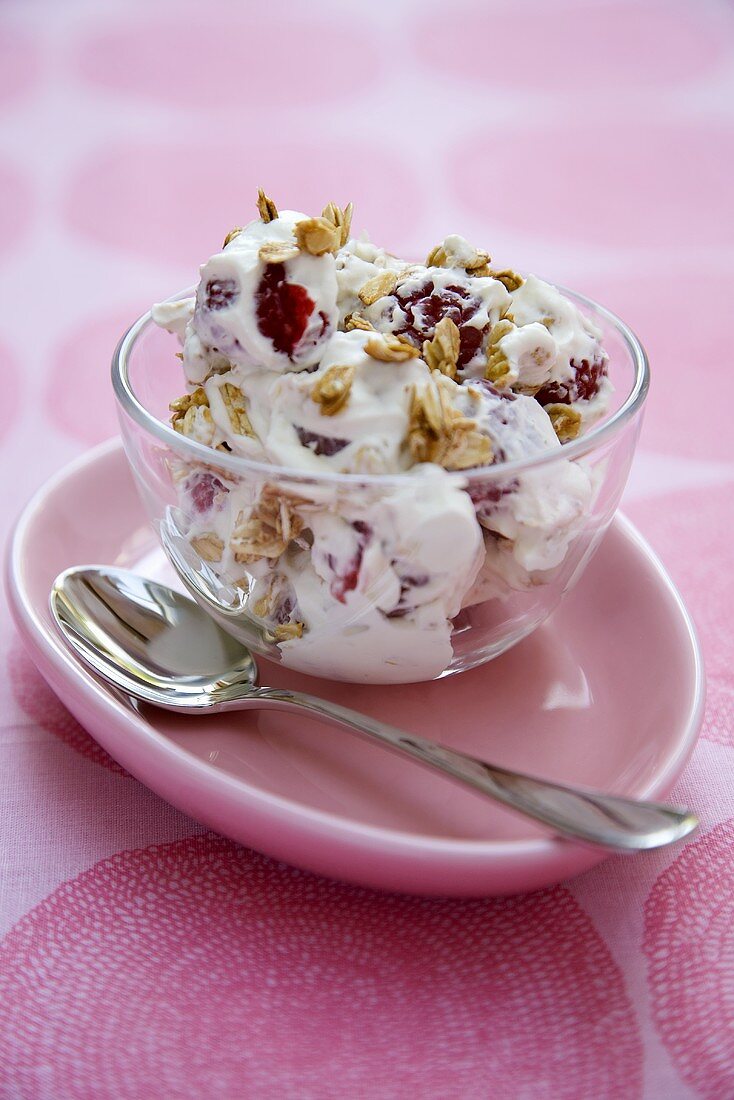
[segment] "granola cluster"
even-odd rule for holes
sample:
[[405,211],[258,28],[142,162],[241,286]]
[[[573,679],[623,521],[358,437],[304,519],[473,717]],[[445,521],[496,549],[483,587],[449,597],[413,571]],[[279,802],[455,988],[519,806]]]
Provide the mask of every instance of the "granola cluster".
[[432,384],[421,389],[414,388],[411,394],[410,414],[408,440],[411,453],[415,461],[435,463],[448,470],[463,470],[489,465],[494,458],[490,437],[480,430],[477,421],[462,414],[453,404],[450,383],[439,376]]
[[274,486],[266,485],[253,506],[246,512],[239,512],[230,542],[235,561],[245,564],[256,562],[261,559],[277,559],[283,554],[289,545],[301,532],[304,522],[295,509],[296,501],[281,493]]

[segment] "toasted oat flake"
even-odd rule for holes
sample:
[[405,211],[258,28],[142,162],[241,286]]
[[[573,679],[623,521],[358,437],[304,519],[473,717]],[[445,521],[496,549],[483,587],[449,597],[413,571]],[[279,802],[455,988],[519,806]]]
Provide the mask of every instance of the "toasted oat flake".
[[210,446],[213,442],[215,431],[215,425],[208,407],[192,405],[180,420],[173,422],[174,430],[205,445]]
[[208,407],[209,403],[203,387],[199,387],[190,394],[186,394],[170,403],[169,407],[172,413],[171,424],[174,430],[188,437],[203,436],[203,442],[208,434],[213,438],[214,430],[214,424]]
[[254,438],[255,434],[246,411],[246,403],[242,391],[232,383],[226,382],[220,387],[221,397],[227,411],[232,428],[236,434],[248,436]]
[[193,392],[184,395],[170,403],[169,407],[173,414],[170,420],[174,421],[178,417],[182,417],[191,406],[208,406],[209,402],[205,390],[201,387],[197,387]]
[[441,267],[448,266],[446,253],[442,245],[434,247],[429,253],[426,259],[425,267]]
[[475,274],[487,268],[491,258],[487,252],[482,250],[477,250],[475,257],[465,265],[465,270],[470,274]]
[[257,207],[261,219],[264,223],[268,223],[278,218],[278,211],[274,202],[265,193],[262,188],[258,188]]
[[445,418],[439,391],[431,387],[421,390],[413,385],[409,413],[409,446],[414,458],[418,461],[429,461],[434,443],[444,434]]
[[299,255],[299,247],[294,243],[283,241],[270,241],[261,246],[258,254],[261,261],[267,264],[273,264],[282,263],[292,259]]
[[226,236],[223,243],[223,248],[226,248],[228,244],[238,236],[242,231],[243,227],[239,226],[235,226]]
[[389,472],[388,465],[384,454],[378,447],[366,444],[357,448],[352,457],[350,464],[350,472],[376,475]]
[[373,325],[357,311],[345,315],[344,323],[345,331],[361,330],[364,331],[375,331]]
[[351,202],[343,209],[331,201],[322,212],[322,218],[332,223],[335,227],[339,229],[339,242],[340,246],[344,246],[349,238],[353,211],[353,205]]
[[218,562],[222,560],[224,548],[224,541],[213,532],[207,532],[191,539],[191,545],[204,561],[213,562]]
[[341,228],[324,217],[304,219],[296,224],[294,231],[296,241],[300,250],[314,256],[321,256],[327,253],[334,253],[340,248]]
[[557,436],[561,443],[569,442],[577,438],[580,432],[582,424],[582,417],[578,410],[568,405],[560,403],[553,403],[545,406],[545,410],[550,418]]
[[460,470],[489,464],[494,460],[490,439],[478,430],[476,421],[463,415],[453,407],[444,384],[438,379],[437,383],[420,389],[413,386],[409,414],[408,445],[411,455],[416,462],[433,462],[449,470]]
[[371,305],[381,298],[391,294],[395,291],[398,279],[396,273],[388,271],[384,271],[374,276],[365,283],[359,292],[359,297],[365,307]]
[[332,416],[339,412],[348,402],[356,370],[354,365],[343,366],[335,365],[326,370],[324,374],[316,383],[311,392],[311,399],[318,404],[323,415]]
[[255,603],[250,605],[250,609],[256,617],[264,619],[272,618],[281,599],[282,586],[278,577],[272,574],[268,581],[267,588]]
[[252,607],[253,614],[260,618],[265,618],[269,613],[271,605],[271,589],[266,594],[256,601]]
[[296,621],[277,625],[273,628],[272,635],[273,639],[276,643],[280,643],[302,637],[304,630],[304,623],[300,621]]
[[421,352],[407,338],[390,334],[381,334],[370,337],[365,343],[364,350],[371,357],[384,362],[400,362],[419,357]]
[[460,256],[446,248],[444,243],[433,248],[426,259],[426,267],[459,267],[471,274],[479,274],[487,267],[491,258],[487,252],[482,250],[475,250],[470,258]]
[[430,370],[437,370],[451,378],[455,378],[460,347],[460,332],[454,321],[448,317],[444,317],[436,324],[433,340],[423,342],[423,358]]
[[511,377],[511,369],[507,357],[499,345],[502,338],[514,330],[515,326],[511,321],[505,318],[496,322],[490,333],[487,344],[487,356],[485,370],[485,377],[494,384],[501,387],[505,381]]
[[278,558],[303,529],[304,521],[295,510],[297,505],[303,502],[298,498],[285,495],[274,486],[267,484],[248,514],[240,513],[230,541],[235,560],[240,563],[250,563],[264,558],[273,559]]
[[[500,271],[488,269],[482,273],[502,283],[508,292],[513,292],[523,285],[525,280],[520,274],[510,269],[505,269]],[[479,272],[474,273],[479,275]]]

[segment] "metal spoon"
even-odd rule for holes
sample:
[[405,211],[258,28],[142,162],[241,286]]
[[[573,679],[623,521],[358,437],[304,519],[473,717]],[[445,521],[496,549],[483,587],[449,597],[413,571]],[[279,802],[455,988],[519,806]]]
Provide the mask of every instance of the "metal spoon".
[[141,701],[187,715],[262,708],[276,708],[324,720],[351,731],[437,771],[573,839],[620,850],[638,850],[665,846],[693,833],[699,822],[685,809],[602,794],[550,782],[514,772],[429,741],[326,700],[288,689],[257,686],[258,669],[250,652],[217,625],[195,602],[162,585],[110,566],[70,569],[58,577],[51,592],[50,607],[63,637],[80,658],[110,684]]

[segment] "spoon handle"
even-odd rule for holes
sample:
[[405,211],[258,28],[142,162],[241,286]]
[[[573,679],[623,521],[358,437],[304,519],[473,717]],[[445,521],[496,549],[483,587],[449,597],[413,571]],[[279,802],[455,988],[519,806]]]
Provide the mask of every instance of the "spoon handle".
[[399,754],[410,758],[550,827],[558,834],[607,848],[630,851],[662,847],[685,837],[697,829],[698,819],[687,810],[646,801],[639,801],[562,785],[505,769],[391,726],[376,719],[323,699],[287,689],[261,687],[250,691],[244,706],[252,704],[308,714],[353,731]]

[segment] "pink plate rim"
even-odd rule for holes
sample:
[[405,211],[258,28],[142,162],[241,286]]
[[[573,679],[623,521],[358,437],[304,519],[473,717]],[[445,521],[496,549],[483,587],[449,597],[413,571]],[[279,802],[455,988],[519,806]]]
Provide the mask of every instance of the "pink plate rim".
[[[567,842],[555,837],[503,840],[453,839],[419,834],[357,822],[341,815],[317,809],[283,796],[264,791],[218,769],[211,768],[159,732],[132,709],[127,707],[80,666],[33,604],[25,584],[24,547],[29,524],[58,486],[84,468],[123,448],[119,437],[114,437],[73,460],[42,485],[25,506],[13,529],[6,557],[6,581],[10,606],[17,626],[47,679],[72,681],[89,706],[126,727],[128,735],[145,742],[149,750],[154,747],[189,780],[207,787],[212,794],[237,792],[243,803],[250,803],[282,820],[290,818],[291,824],[308,825],[315,834],[340,834],[344,840],[363,846],[365,841],[392,854],[449,854],[457,859],[539,857],[557,854],[559,845],[569,846]],[[654,798],[666,793],[683,769],[695,745],[702,720],[705,697],[703,660],[695,627],[677,589],[655,552],[627,518],[618,513],[613,521],[650,564],[682,620],[693,660],[693,688],[689,707],[676,748],[645,788],[637,793],[638,797]]]

